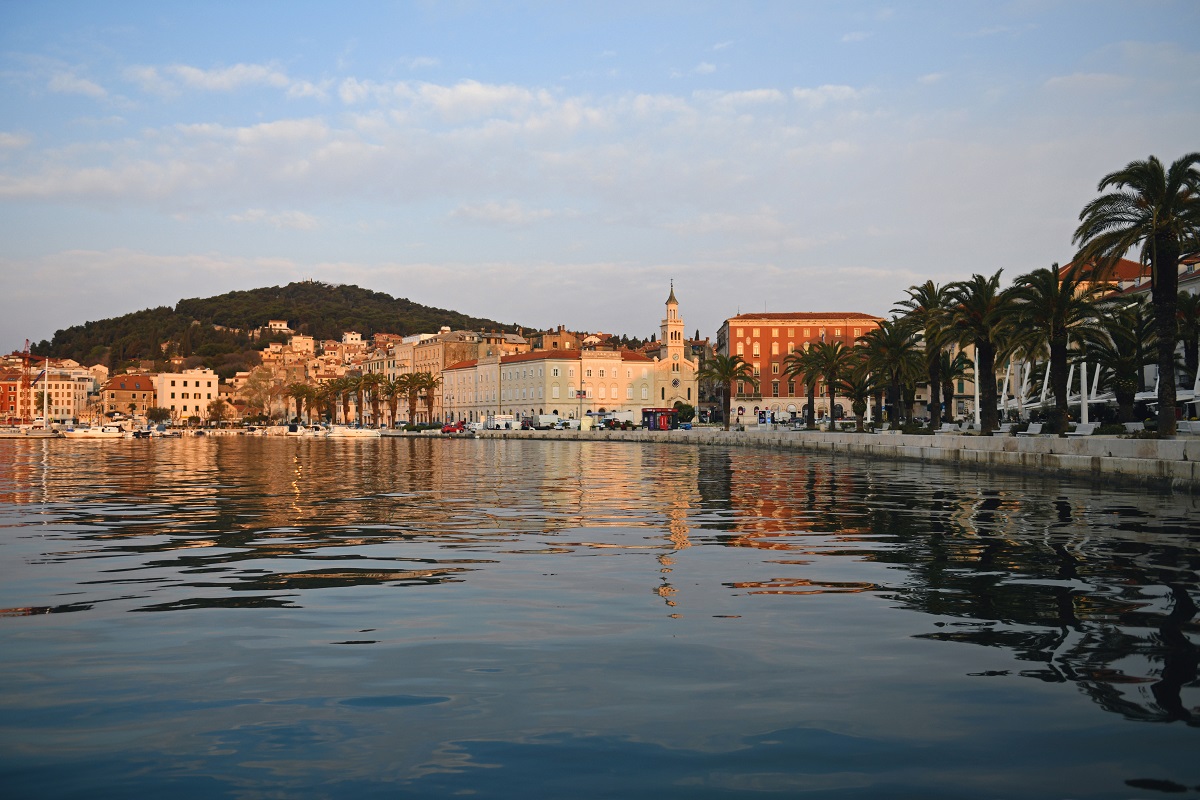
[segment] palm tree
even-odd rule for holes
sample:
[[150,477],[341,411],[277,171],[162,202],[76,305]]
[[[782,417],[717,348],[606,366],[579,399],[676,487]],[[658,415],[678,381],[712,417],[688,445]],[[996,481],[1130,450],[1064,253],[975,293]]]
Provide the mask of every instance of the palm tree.
[[1155,326],[1151,315],[1145,313],[1145,306],[1137,303],[1116,307],[1111,313],[1104,316],[1097,327],[1083,331],[1085,351],[1088,362],[1096,365],[1103,385],[1111,387],[1117,402],[1119,422],[1134,421],[1134,404],[1143,368],[1154,361],[1154,348]]
[[420,395],[419,378],[417,373],[407,373],[398,377],[399,389],[400,394],[406,399],[408,407],[408,422],[413,425],[416,420],[416,409]]
[[418,391],[423,395],[426,407],[427,419],[428,424],[433,422],[433,412],[436,396],[436,390],[440,386],[442,381],[441,377],[428,372],[416,373]]
[[900,405],[902,401],[902,389],[905,384],[915,384],[923,371],[924,363],[918,348],[918,334],[906,320],[894,319],[881,321],[879,326],[867,332],[860,340],[867,353],[870,369],[878,375],[886,378],[890,403],[888,409],[891,430],[900,430]]
[[850,402],[855,419],[857,432],[864,432],[864,418],[868,403],[877,388],[875,379],[870,369],[869,358],[865,345],[858,345],[852,349],[846,374],[838,380],[838,389]]
[[922,331],[925,350],[925,365],[930,387],[930,428],[936,430],[941,424],[941,391],[942,382],[940,374],[941,356],[945,341],[950,301],[948,287],[939,287],[931,280],[919,286],[913,286],[908,289],[908,299],[900,302],[894,311],[902,311],[909,320]]
[[800,380],[806,385],[807,401],[806,429],[811,430],[816,430],[815,413],[815,404],[818,380],[820,375],[815,356],[815,351],[811,346],[804,349],[795,351],[786,356],[783,363],[784,374],[789,381]]
[[347,375],[342,380],[346,381],[346,391],[342,396],[342,407],[346,412],[346,421],[349,426],[350,414],[349,404],[350,395],[354,395],[354,426],[362,428],[362,392],[364,388],[362,384],[362,375]]
[[309,388],[306,384],[297,382],[290,384],[286,387],[286,395],[294,400],[296,405],[296,418],[298,419],[302,416],[303,410],[303,403]]
[[1183,346],[1185,372],[1188,386],[1195,385],[1200,353],[1200,295],[1181,291],[1178,296],[1177,305],[1178,335]]
[[728,431],[730,426],[730,414],[732,399],[732,386],[734,382],[750,383],[757,388],[758,382],[753,373],[753,368],[738,355],[727,356],[718,354],[706,362],[697,375],[697,380],[719,385],[722,396],[724,430]]
[[1049,433],[1066,433],[1068,418],[1068,355],[1069,335],[1094,322],[1098,316],[1097,298],[1111,289],[1107,284],[1091,281],[1084,285],[1085,271],[1081,264],[1073,264],[1061,271],[1056,264],[1051,267],[1039,269],[1017,278],[1010,292],[1014,307],[1013,344],[1023,343],[1026,349],[1045,343],[1049,352],[1051,390],[1054,394],[1055,406],[1049,417]]
[[315,397],[315,401],[322,410],[324,415],[327,415],[331,423],[336,423],[336,410],[340,393],[340,389],[336,379],[320,384],[316,390]]
[[378,427],[379,422],[380,396],[380,390],[386,378],[382,373],[367,373],[362,376],[360,380],[360,391],[367,393],[371,409],[371,418],[372,424]]
[[960,344],[973,344],[975,352],[975,377],[979,390],[981,431],[986,435],[998,428],[998,401],[995,372],[997,351],[1002,344],[1011,320],[1012,302],[1010,293],[1000,289],[1000,269],[989,278],[975,273],[969,280],[952,283],[949,288],[952,304],[950,330],[955,333]]
[[849,372],[853,361],[852,351],[840,342],[821,342],[813,348],[813,355],[814,367],[824,381],[827,388],[829,404],[829,432],[835,431],[834,412],[835,392],[844,375]]
[[953,422],[954,412],[953,414],[954,382],[961,380],[974,380],[973,369],[975,363],[961,350],[953,354],[948,350],[943,350],[940,357],[939,370],[942,381],[942,392],[946,405],[946,422]]
[[1200,234],[1200,152],[1192,152],[1175,161],[1167,170],[1155,156],[1129,163],[1125,168],[1105,176],[1097,186],[1100,193],[1111,187],[1118,190],[1101,196],[1085,206],[1080,215],[1081,222],[1072,239],[1080,248],[1073,261],[1094,265],[1101,277],[1128,251],[1140,245],[1140,262],[1150,266],[1152,303],[1154,308],[1158,351],[1158,433],[1172,437],[1176,431],[1176,391],[1174,359],[1177,337],[1178,265],[1186,250],[1194,249]]
[[385,379],[380,388],[381,394],[387,403],[389,412],[389,427],[394,428],[396,424],[397,410],[400,397],[404,394],[403,383],[399,376]]

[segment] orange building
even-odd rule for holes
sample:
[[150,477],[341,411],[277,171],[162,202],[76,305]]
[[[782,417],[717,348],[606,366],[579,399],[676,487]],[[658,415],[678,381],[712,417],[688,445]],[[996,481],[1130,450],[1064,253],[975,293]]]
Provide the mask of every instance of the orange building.
[[[724,356],[738,355],[751,365],[759,382],[758,390],[751,383],[740,383],[734,386],[733,407],[745,407],[747,415],[754,411],[766,411],[785,416],[798,415],[805,405],[805,387],[787,379],[784,362],[789,354],[821,342],[840,342],[849,348],[859,338],[878,326],[882,318],[856,312],[797,312],[775,313],[765,312],[739,315],[725,321],[718,332],[716,350]],[[817,413],[827,412],[828,398],[817,397]]]
[[145,416],[147,409],[155,405],[156,393],[153,377],[145,374],[122,374],[111,377],[101,390],[104,413],[109,414],[115,412],[132,416]]

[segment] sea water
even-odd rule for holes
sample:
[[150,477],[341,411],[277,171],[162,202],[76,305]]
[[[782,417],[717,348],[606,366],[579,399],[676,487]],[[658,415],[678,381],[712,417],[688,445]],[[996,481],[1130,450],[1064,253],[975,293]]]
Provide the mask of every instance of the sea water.
[[7,798],[343,798],[467,796],[481,798],[1129,798],[1200,792],[1199,516],[1196,497],[1042,474],[996,475],[929,465],[740,448],[598,442],[409,438],[360,440],[211,437],[158,441],[0,441],[0,795]]

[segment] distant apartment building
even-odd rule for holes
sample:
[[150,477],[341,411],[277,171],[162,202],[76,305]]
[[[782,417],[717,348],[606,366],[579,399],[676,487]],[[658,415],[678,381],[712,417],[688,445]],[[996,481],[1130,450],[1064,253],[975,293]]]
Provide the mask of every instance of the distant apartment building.
[[[10,424],[30,422],[46,413],[51,422],[66,422],[89,418],[96,396],[96,383],[91,372],[71,359],[60,360],[32,357],[28,367],[14,368],[7,366],[0,375],[0,416]],[[46,393],[44,404],[41,398],[42,392]]]
[[212,369],[198,368],[179,372],[162,373],[152,376],[156,398],[156,405],[171,412],[172,421],[183,422],[192,417],[199,417],[202,422],[209,418],[208,405],[220,397],[219,378]]
[[[785,358],[795,351],[807,349],[820,342],[840,342],[849,348],[859,338],[878,326],[882,318],[855,312],[765,312],[739,315],[725,320],[718,332],[716,349],[721,355],[742,357],[752,368],[758,382],[757,389],[751,382],[738,382],[733,388],[732,406],[735,412],[741,407],[747,416],[758,411],[774,412],[778,415],[798,415],[806,404],[806,387],[786,375]],[[829,413],[827,392],[819,387],[816,414]],[[848,413],[848,403],[842,403],[844,412]]]
[[101,388],[103,410],[106,415],[115,414],[144,417],[147,409],[156,405],[154,377],[148,374],[136,373],[115,375]]

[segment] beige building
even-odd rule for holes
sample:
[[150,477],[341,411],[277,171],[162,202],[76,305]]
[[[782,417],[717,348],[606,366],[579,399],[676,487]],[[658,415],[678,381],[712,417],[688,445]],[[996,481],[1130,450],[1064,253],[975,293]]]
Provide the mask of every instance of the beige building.
[[180,372],[162,373],[151,376],[154,384],[157,406],[170,410],[172,422],[185,422],[191,417],[199,417],[202,423],[209,418],[208,404],[220,397],[219,378],[212,369],[198,368]]
[[488,415],[503,414],[526,417],[538,414],[555,414],[567,418],[581,418],[589,412],[632,411],[639,420],[642,408],[671,407],[677,402],[693,405],[697,402],[697,363],[685,342],[684,323],[672,288],[661,325],[661,340],[658,354],[653,357],[631,350],[573,349],[541,350],[507,355],[495,353],[444,367],[442,391],[447,419],[485,420]]

